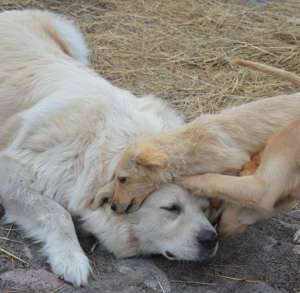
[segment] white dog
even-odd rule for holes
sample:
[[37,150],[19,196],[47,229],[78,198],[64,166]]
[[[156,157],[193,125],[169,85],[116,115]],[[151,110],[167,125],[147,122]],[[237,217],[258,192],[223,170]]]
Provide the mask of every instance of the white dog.
[[6,220],[18,224],[33,237],[44,243],[43,250],[54,272],[76,285],[86,284],[91,266],[79,243],[70,214],[82,217],[84,230],[92,232],[109,250],[119,257],[124,257],[149,253],[160,253],[171,259],[201,260],[213,256],[217,249],[216,233],[202,210],[209,207],[206,200],[195,199],[177,185],[166,185],[152,195],[138,212],[127,215],[115,215],[108,205],[95,211],[88,208],[88,202],[99,189],[110,181],[121,155],[131,140],[142,134],[155,133],[181,125],[182,121],[178,115],[161,101],[152,97],[137,98],[130,93],[114,86],[100,77],[88,67],[88,52],[82,36],[73,24],[59,16],[52,13],[26,10],[0,13],[0,81],[0,199],[6,211]]

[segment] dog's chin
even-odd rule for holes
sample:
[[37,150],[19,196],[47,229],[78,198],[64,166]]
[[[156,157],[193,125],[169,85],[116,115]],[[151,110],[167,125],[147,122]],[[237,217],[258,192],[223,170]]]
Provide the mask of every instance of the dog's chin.
[[114,250],[112,250],[108,248],[107,248],[117,259],[128,258],[132,258],[142,254],[137,251],[133,251],[128,249],[125,249],[125,253],[124,251]]
[[200,248],[195,248],[195,252],[190,254],[185,254],[184,256],[180,256],[180,254],[170,250],[165,250],[161,252],[161,255],[165,257],[166,259],[174,261],[189,261],[206,262],[210,261],[216,254],[218,250],[219,244],[218,244],[211,250],[204,250]]

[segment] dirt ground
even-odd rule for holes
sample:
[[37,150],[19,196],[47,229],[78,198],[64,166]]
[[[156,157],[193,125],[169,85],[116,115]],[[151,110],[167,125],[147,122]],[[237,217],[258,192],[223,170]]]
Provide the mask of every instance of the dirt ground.
[[[204,112],[213,112],[232,104],[238,104],[264,96],[295,92],[295,87],[283,81],[229,65],[228,59],[238,56],[275,65],[300,73],[300,0],[225,0],[221,1],[173,0],[105,0],[50,0],[44,1],[32,0],[0,0],[0,10],[26,7],[45,8],[68,15],[79,24],[91,48],[93,65],[98,72],[118,85],[131,90],[137,94],[153,93],[166,99],[185,114],[188,120]],[[208,263],[202,264],[194,262],[171,262],[158,256],[118,260],[108,253],[90,237],[80,236],[81,242],[93,265],[94,275],[86,287],[76,289],[60,280],[53,275],[40,252],[40,246],[28,239],[13,225],[0,225],[0,292],[164,292],[199,292],[212,293],[216,292],[257,293],[279,292],[300,293],[300,245],[294,245],[292,241],[293,233],[300,228],[300,207],[290,212],[255,225],[247,230],[243,235],[222,242],[217,256]],[[0,209],[0,216],[5,212]]]
[[[242,235],[233,239],[222,242],[217,256],[208,263],[202,264],[195,262],[171,262],[159,256],[144,258],[116,259],[98,245],[93,251],[94,238],[80,237],[81,242],[93,265],[94,275],[86,287],[76,289],[60,280],[50,272],[48,266],[39,251],[40,246],[25,238],[23,233],[12,226],[0,226],[0,247],[21,257],[22,261],[17,260],[4,254],[0,254],[0,292],[37,292],[84,292],[88,293],[97,292],[105,293],[118,292],[136,292],[213,293],[274,293],[281,292],[296,293],[300,292],[300,246],[292,244],[292,236],[296,228],[300,228],[300,211],[295,210],[289,213],[255,225]],[[10,241],[4,240],[3,237],[8,237]]]

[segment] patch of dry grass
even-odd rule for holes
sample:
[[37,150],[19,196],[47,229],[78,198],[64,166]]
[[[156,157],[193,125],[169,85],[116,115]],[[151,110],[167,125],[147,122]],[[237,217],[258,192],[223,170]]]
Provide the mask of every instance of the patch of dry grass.
[[233,4],[228,1],[112,1],[110,6],[104,14],[91,20],[88,24],[82,23],[83,29],[87,32],[88,40],[92,48],[94,65],[99,72],[119,85],[130,89],[139,94],[152,92],[169,100],[191,119],[202,112],[213,112],[227,105],[244,102],[252,97],[269,96],[293,90],[287,83],[228,64],[227,59],[237,56],[268,63],[297,72],[300,68],[300,29],[293,15],[300,15],[300,4],[291,1],[282,8],[282,1],[273,2],[271,6],[251,6]]
[[265,5],[250,5],[247,1],[230,0],[224,1],[210,0],[201,1],[193,0],[136,0],[131,0],[49,1],[24,1],[0,0],[0,8],[29,7],[46,8],[66,14],[75,18],[85,34],[91,48],[93,65],[98,72],[118,85],[126,88],[140,95],[153,93],[167,99],[186,114],[189,120],[203,112],[213,112],[231,104],[237,104],[262,96],[268,96],[295,91],[295,87],[285,82],[229,64],[227,60],[233,57],[238,57],[263,62],[292,71],[300,73],[300,16],[300,4],[298,0],[283,1],[279,0],[270,1]]

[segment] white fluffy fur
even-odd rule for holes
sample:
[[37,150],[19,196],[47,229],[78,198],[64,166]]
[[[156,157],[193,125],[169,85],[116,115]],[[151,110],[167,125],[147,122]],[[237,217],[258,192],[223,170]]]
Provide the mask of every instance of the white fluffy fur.
[[[160,100],[151,96],[137,98],[129,92],[116,87],[85,66],[88,62],[88,52],[81,33],[68,21],[52,13],[26,10],[0,13],[0,81],[0,199],[5,208],[7,221],[14,222],[21,226],[33,237],[44,243],[43,250],[54,272],[76,285],[86,284],[90,269],[89,262],[81,248],[76,235],[71,215],[77,215],[83,218],[83,227],[94,234],[111,252],[118,256],[130,256],[142,253],[161,253],[166,255],[166,251],[171,251],[177,259],[201,259],[211,256],[215,251],[208,253],[197,241],[198,233],[203,230],[214,231],[201,209],[209,204],[204,200],[196,200],[179,187],[172,185],[164,186],[150,197],[139,211],[128,215],[114,215],[108,205],[94,212],[84,207],[86,200],[112,178],[117,163],[123,150],[128,146],[129,142],[141,134],[156,133],[182,124],[182,118]],[[160,208],[178,204],[183,209],[179,215]]]

